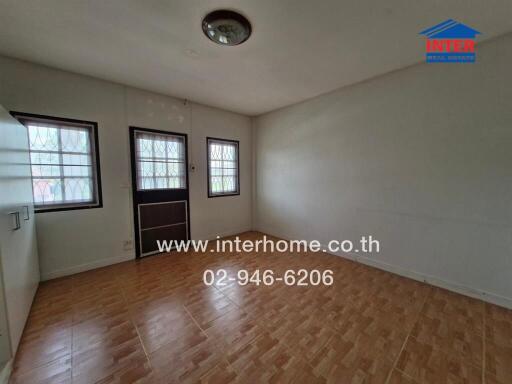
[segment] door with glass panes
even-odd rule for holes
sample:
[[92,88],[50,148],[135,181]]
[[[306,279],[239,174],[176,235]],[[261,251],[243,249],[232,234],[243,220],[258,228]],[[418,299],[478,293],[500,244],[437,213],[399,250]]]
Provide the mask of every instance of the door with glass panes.
[[130,127],[130,139],[135,237],[136,256],[141,257],[160,253],[163,242],[188,240],[190,235],[188,173],[187,138],[186,134],[135,127]]

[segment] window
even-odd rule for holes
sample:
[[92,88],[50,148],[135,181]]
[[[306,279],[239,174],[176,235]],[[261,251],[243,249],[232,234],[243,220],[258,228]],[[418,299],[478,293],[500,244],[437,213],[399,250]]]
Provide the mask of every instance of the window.
[[28,133],[34,205],[36,212],[98,207],[102,207],[99,157],[97,147],[97,123],[45,116],[16,113],[12,113],[21,123],[27,127]]
[[211,138],[207,138],[208,162],[208,196],[211,197],[231,195],[237,195],[240,193],[239,184],[239,141]]
[[186,164],[185,137],[176,135],[151,133],[140,131],[135,131],[135,152],[136,158],[137,190],[178,189],[186,189]]

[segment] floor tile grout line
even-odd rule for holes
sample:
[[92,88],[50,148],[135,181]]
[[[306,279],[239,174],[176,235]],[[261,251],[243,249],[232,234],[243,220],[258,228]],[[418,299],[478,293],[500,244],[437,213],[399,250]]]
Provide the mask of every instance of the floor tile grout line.
[[418,381],[410,375],[406,373],[402,370],[396,367],[392,369],[395,370],[399,372],[406,377],[415,383],[418,383]]
[[[322,344],[322,345],[314,355],[309,359],[301,353],[299,357],[303,358],[306,363],[312,370],[313,374],[314,374],[315,367],[310,363],[314,358],[321,353],[322,349],[334,338],[336,334],[342,336],[336,329],[332,328],[328,325],[328,329],[334,333],[333,335],[328,338],[326,342]],[[256,323],[261,326],[264,332],[268,333],[270,337],[274,338],[272,335],[271,329],[267,326],[263,320],[256,320]],[[286,350],[289,350],[294,356],[296,352],[293,347],[284,341],[278,340],[279,343],[282,343]],[[250,345],[260,337],[256,337],[246,344]]]
[[483,307],[483,311],[482,342],[482,384],[486,383],[486,344],[487,343],[486,338],[486,321],[487,323],[486,314],[486,306],[485,302],[482,303]]
[[[42,364],[33,367],[29,369],[17,372],[18,375],[25,375],[39,369],[47,367],[51,365],[57,361],[65,358],[69,357],[71,360],[72,354],[71,352],[63,355],[59,357],[52,359],[52,360]],[[14,369],[13,367],[13,371],[14,373]]]
[[[310,360],[313,360],[316,355],[320,354],[323,347],[325,347],[336,335],[343,336],[336,327],[332,327],[328,325],[329,330],[331,330],[334,334],[330,337],[328,339],[310,359],[305,358],[307,357],[299,354],[299,357],[303,358],[307,365],[314,371],[315,367],[312,365]],[[255,320],[260,326],[261,324],[262,329],[272,337],[270,328],[268,328],[262,320]],[[292,352],[292,355],[295,355],[295,351],[292,346],[287,343],[283,341],[278,340],[280,344],[281,342],[287,351],[288,350]],[[251,346],[255,341],[259,339],[259,337],[256,337],[246,344]],[[219,290],[220,292],[236,305],[238,306],[238,304],[233,302],[226,294]],[[239,306],[241,310],[247,313],[243,308]],[[428,293],[424,302],[425,304],[428,297]],[[420,314],[424,304],[423,303],[422,307],[419,312]],[[412,332],[413,325],[410,332]]]
[[[26,370],[18,371],[17,374],[26,374],[38,369],[48,366],[52,364],[58,360],[65,358],[69,356],[72,363],[72,348],[73,316],[73,311],[71,311],[71,322],[69,326],[70,327],[71,341],[70,339],[71,348],[69,353],[66,353],[61,356],[52,359],[44,363],[38,364],[27,369]],[[17,359],[23,344],[24,343],[23,338],[25,335],[25,327],[24,327],[21,340],[18,347],[18,350],[13,358],[13,363],[12,372],[16,371],[15,370],[14,363]],[[40,293],[40,284],[36,291],[33,302],[35,302],[36,298]],[[32,304],[27,320],[31,317],[33,306]],[[72,302],[72,296],[71,299]]]
[[432,288],[428,287],[428,291],[423,302],[421,307],[416,315],[415,320],[408,333],[397,356],[389,373],[385,382],[385,384],[389,384],[392,374],[394,369],[396,369],[397,364],[404,350],[417,322],[418,322],[421,314],[432,292]]
[[[69,353],[66,353],[61,356],[55,358],[43,363],[33,366],[28,369],[24,370],[18,372],[18,374],[26,374],[31,372],[37,369],[42,369],[40,368],[46,367],[61,359],[65,358],[69,356],[71,364],[71,368],[70,371],[72,371],[72,367],[73,343],[73,310],[71,310],[71,322],[69,326],[70,330],[70,349]],[[16,354],[13,359],[16,360],[17,357]],[[29,315],[29,318],[32,310],[32,306]],[[20,341],[20,346],[22,345],[22,341]],[[36,292],[36,297],[38,292]],[[21,348],[19,346],[18,350]],[[14,372],[14,366],[13,369]],[[39,291],[39,286],[38,289]],[[72,301],[72,296],[71,299]]]
[[205,336],[208,340],[212,340],[211,339],[205,331],[199,324],[192,314],[188,309],[185,304],[182,304],[182,306],[186,312],[190,317],[195,324]]
[[[130,307],[123,288],[122,284],[118,281],[119,285],[119,288],[124,302],[127,308],[130,321],[136,332],[143,351],[145,355],[147,361],[149,365],[150,369],[152,369],[152,365],[150,359],[149,360],[149,355],[144,344],[139,330],[134,320],[133,321],[132,311]],[[117,277],[116,280],[118,280]]]
[[[242,311],[247,314],[248,312],[241,306],[237,303],[232,300],[229,296],[215,286],[215,288],[231,302]],[[267,333],[272,337],[270,330],[265,324],[262,320],[256,319],[256,323]],[[286,343],[282,341],[278,340],[279,343],[282,343],[285,348],[290,351],[294,354],[293,348]],[[251,345],[260,338],[261,335],[255,337],[249,341],[246,345]],[[301,355],[310,368],[314,370],[314,368],[311,364],[306,357]],[[334,336],[334,335],[328,339],[326,343],[324,343],[322,347],[328,344]],[[321,347],[315,355],[315,356],[321,352]],[[228,360],[228,365],[233,366],[229,362]],[[236,369],[232,368],[238,373]]]
[[[74,375],[73,372],[74,352],[74,343],[73,345],[74,337],[74,308],[72,304],[71,319],[71,352],[70,350],[71,356],[70,358],[71,362],[71,370],[70,368],[71,374],[71,382],[73,382]],[[71,292],[71,301],[74,302],[74,297],[73,299],[75,287],[74,281],[75,279],[73,276],[71,279],[72,283]]]
[[[199,324],[190,311],[186,308],[185,304],[181,304],[186,312],[191,318],[196,325],[201,331],[209,341],[213,343],[213,340]],[[227,359],[225,351],[221,351],[222,355],[222,359],[230,366],[237,375],[239,375],[238,371],[231,365]],[[199,378],[203,377],[213,369],[220,365],[220,363],[218,363]],[[217,348],[217,346],[214,347]]]

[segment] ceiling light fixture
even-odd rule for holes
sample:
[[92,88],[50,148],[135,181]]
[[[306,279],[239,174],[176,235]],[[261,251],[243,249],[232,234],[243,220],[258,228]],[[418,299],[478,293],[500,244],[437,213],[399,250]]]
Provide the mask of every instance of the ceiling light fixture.
[[247,19],[247,18],[236,12],[228,10],[216,10],[206,15],[202,23],[202,28],[205,35],[211,40],[218,44],[232,46],[238,45],[246,41],[251,34],[252,30],[251,25]]

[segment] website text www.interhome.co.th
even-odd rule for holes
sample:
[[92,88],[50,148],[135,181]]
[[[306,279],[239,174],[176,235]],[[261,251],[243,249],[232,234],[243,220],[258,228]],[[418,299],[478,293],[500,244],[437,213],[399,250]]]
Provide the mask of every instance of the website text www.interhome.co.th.
[[244,252],[275,252],[279,253],[292,252],[328,252],[335,253],[339,252],[350,253],[376,253],[380,252],[380,242],[369,235],[363,235],[358,241],[354,242],[350,240],[330,240],[325,247],[319,240],[276,240],[270,239],[265,236],[263,238],[254,240],[250,239],[241,239],[237,236],[234,238],[222,239],[218,236],[216,240],[211,241],[215,247],[208,247],[210,240],[157,240],[157,245],[160,252],[168,252],[172,251],[185,252],[191,251],[200,252],[235,252],[239,253]]

